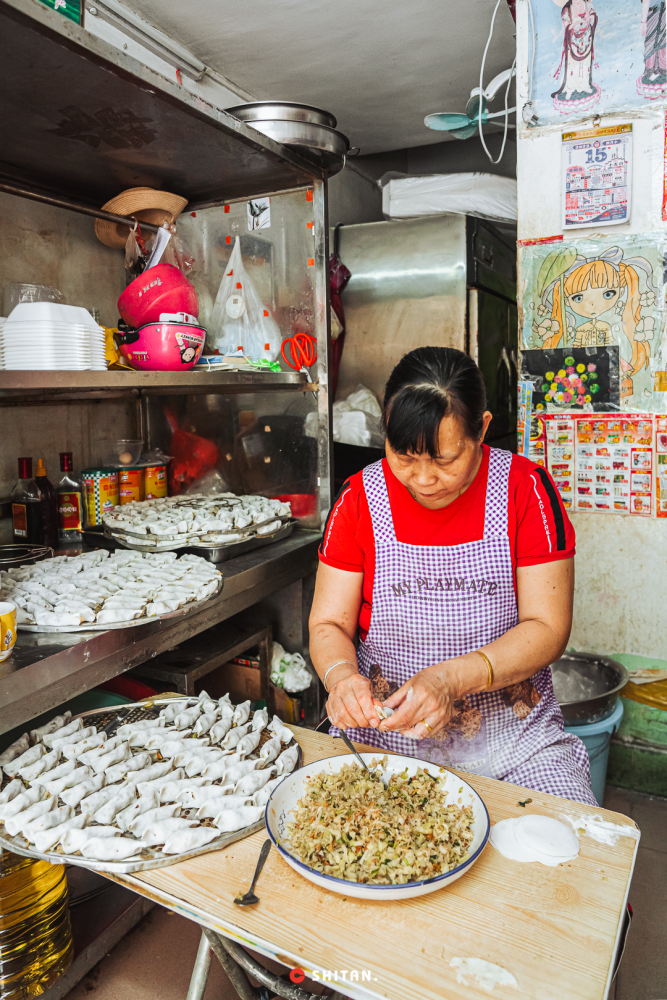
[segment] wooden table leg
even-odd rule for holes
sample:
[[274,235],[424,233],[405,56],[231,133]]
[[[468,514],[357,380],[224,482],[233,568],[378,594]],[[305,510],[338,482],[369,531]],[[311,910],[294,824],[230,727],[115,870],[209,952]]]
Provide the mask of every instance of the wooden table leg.
[[203,1000],[204,992],[206,987],[211,961],[211,951],[209,942],[205,934],[202,932],[186,1000]]

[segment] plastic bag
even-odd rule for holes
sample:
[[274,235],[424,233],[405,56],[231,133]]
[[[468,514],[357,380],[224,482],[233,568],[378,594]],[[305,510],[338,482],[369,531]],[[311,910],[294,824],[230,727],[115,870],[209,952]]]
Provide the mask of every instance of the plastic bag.
[[383,213],[387,219],[400,219],[452,213],[470,215],[496,221],[517,222],[517,180],[486,173],[467,173],[408,176],[391,173],[384,175],[379,182],[383,198]]
[[335,442],[365,447],[383,448],[385,441],[384,431],[382,425],[380,404],[372,391],[360,384],[347,399],[333,404],[333,438]]
[[178,233],[175,223],[168,227],[172,237],[163,254],[161,260],[164,263],[169,263],[177,267],[185,276],[190,278],[193,272],[196,271],[196,260],[187,244]]
[[212,441],[180,429],[175,413],[166,406],[163,411],[172,431],[170,449],[173,453],[173,460],[168,469],[170,495],[177,495],[186,491],[190,485],[215,468],[219,458],[218,448]]
[[208,324],[207,351],[211,353],[217,352],[222,355],[234,355],[240,353],[253,359],[264,358],[274,362],[279,357],[282,340],[279,328],[269,311],[263,304],[242,263],[240,240],[236,237],[234,247],[225,273],[222,278]]
[[309,687],[312,681],[312,676],[306,665],[304,658],[299,653],[291,654],[285,651],[281,644],[274,641],[271,665],[271,674],[270,678],[273,684],[284,689],[289,692],[300,692]]

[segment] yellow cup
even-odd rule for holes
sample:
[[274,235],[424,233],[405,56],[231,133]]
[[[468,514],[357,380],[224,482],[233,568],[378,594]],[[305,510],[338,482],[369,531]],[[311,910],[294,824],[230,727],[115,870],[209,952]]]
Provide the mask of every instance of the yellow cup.
[[0,662],[7,658],[12,652],[16,639],[16,605],[10,602],[0,602]]

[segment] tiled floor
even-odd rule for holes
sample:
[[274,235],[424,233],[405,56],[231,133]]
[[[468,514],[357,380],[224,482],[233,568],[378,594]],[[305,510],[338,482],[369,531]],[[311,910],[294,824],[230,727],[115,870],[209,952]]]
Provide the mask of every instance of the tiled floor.
[[[630,902],[634,910],[634,920],[621,966],[609,1000],[667,1000],[667,800],[608,787],[604,807],[633,817],[642,833],[634,876],[630,891]],[[157,906],[67,996],[70,1000],[185,1000],[199,941],[199,930],[193,923]],[[237,995],[214,957],[204,1000],[237,1000]],[[300,988],[319,993],[322,986],[305,981]],[[284,972],[277,966],[273,966],[275,972]]]

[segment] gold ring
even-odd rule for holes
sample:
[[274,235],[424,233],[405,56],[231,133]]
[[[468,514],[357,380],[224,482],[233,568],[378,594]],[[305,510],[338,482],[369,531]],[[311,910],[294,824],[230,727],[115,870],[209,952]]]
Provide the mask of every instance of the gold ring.
[[426,727],[429,732],[430,733],[434,732],[433,731],[429,724],[427,723],[425,719],[423,721],[422,719],[422,724]]

